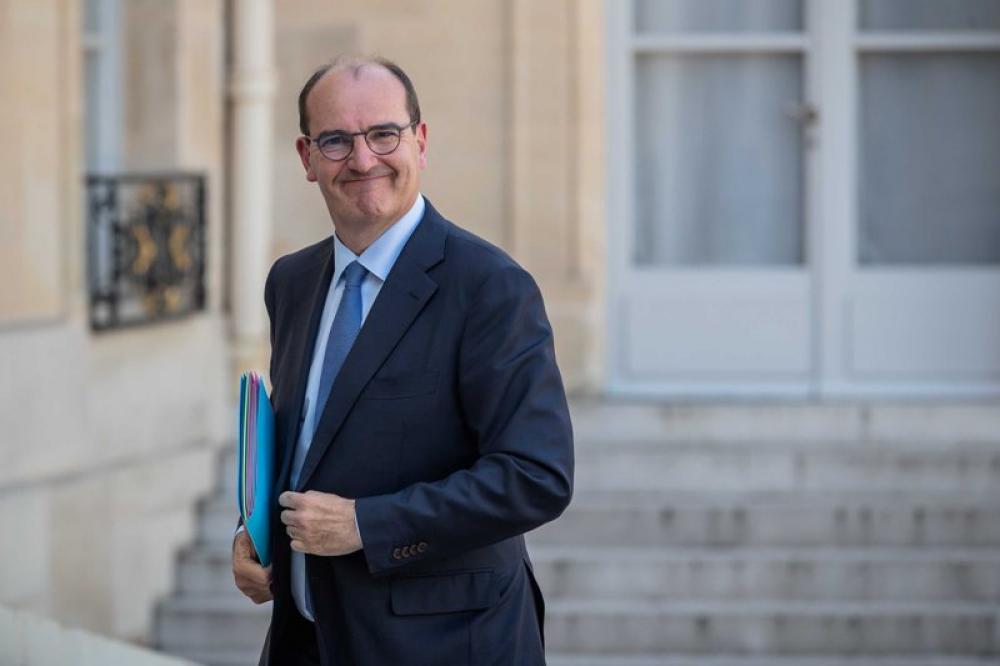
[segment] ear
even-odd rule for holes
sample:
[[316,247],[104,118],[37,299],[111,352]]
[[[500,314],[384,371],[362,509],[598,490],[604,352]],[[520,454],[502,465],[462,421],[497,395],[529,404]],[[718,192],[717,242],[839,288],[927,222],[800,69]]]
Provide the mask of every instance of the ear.
[[415,129],[414,133],[418,147],[418,164],[420,169],[425,169],[427,164],[427,123],[422,121]]
[[306,174],[307,181],[312,182],[317,182],[317,176],[312,166],[310,151],[310,140],[301,136],[296,139],[295,147]]

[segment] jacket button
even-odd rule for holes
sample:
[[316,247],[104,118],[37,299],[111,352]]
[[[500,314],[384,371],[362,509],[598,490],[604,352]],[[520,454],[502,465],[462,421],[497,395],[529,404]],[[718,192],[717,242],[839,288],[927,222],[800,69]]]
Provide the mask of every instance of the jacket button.
[[420,542],[417,546],[417,550],[419,553],[423,553],[427,550],[428,546],[426,542]]
[[398,560],[402,559],[401,551],[398,547],[393,550],[393,551],[392,555],[394,559]]

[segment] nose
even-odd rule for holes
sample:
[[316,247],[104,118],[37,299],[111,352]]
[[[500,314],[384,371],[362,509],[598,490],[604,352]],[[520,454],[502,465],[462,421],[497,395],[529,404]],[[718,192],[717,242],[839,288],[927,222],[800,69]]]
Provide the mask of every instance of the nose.
[[364,137],[359,135],[354,137],[354,146],[350,156],[348,158],[348,166],[354,171],[364,173],[368,171],[378,163],[377,156],[370,150]]

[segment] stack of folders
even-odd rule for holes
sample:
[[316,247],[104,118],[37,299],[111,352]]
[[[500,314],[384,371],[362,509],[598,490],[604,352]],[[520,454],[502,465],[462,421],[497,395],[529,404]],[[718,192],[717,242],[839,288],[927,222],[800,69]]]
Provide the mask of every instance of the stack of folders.
[[274,476],[274,415],[263,380],[256,372],[245,372],[240,379],[240,405],[237,466],[237,488],[239,509],[242,521],[263,566],[270,565],[270,525]]

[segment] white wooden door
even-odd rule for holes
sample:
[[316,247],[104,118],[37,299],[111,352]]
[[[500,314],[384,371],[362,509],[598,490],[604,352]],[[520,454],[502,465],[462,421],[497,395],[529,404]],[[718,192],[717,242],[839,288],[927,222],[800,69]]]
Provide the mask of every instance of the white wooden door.
[[812,47],[807,13],[801,0],[630,0],[608,3],[610,40],[608,156],[611,254],[608,365],[612,392],[664,395],[804,395],[815,388],[814,281],[808,250],[812,119]]
[[608,155],[610,242],[608,370],[611,392],[671,396],[883,396],[1000,394],[1000,1],[987,0],[631,0],[608,4],[610,39]]
[[819,129],[822,150],[820,170],[825,173],[821,227],[825,263],[820,368],[821,392],[826,395],[987,395],[1000,393],[1000,2],[993,0],[859,0],[817,4],[824,27],[819,97],[824,120]]

